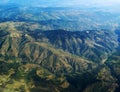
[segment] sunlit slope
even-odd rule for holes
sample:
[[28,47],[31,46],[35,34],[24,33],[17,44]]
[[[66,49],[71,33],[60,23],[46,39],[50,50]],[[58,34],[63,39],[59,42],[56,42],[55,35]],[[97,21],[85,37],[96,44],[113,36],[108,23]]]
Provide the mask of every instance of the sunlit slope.
[[0,86],[2,91],[21,92],[36,92],[40,91],[45,92],[83,92],[92,92],[96,90],[99,92],[103,91],[104,92],[114,92],[119,90],[119,79],[120,81],[119,74],[119,33],[116,34],[114,31],[100,30],[91,30],[79,32],[73,32],[62,30],[53,30],[43,31],[39,29],[34,23],[16,22],[5,22],[0,24],[0,78]]

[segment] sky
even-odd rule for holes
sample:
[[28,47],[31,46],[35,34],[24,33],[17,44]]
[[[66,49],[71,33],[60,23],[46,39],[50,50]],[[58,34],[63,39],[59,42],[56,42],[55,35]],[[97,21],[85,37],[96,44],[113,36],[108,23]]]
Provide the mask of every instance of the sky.
[[53,6],[51,5],[55,6],[53,5],[64,6],[94,6],[103,7],[118,6],[120,5],[120,0],[0,0],[0,3],[9,3],[7,2],[12,3],[10,2],[14,3],[21,4],[21,3],[25,5],[25,4],[27,5],[31,4],[30,5],[34,4],[32,5],[38,5],[36,4],[40,5]]

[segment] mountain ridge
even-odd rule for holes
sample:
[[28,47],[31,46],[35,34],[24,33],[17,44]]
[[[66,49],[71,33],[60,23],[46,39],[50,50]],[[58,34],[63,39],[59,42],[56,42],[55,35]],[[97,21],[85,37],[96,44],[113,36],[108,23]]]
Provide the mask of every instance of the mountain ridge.
[[119,14],[112,14],[109,12],[103,12],[95,7],[95,10],[91,12],[90,9],[84,9],[78,10],[80,9],[74,10],[77,8],[63,8],[59,7],[55,8],[43,7],[29,7],[13,5],[0,5],[0,66],[0,92],[40,92],[38,91],[45,92],[97,92],[119,92],[120,86],[120,39],[119,18]]

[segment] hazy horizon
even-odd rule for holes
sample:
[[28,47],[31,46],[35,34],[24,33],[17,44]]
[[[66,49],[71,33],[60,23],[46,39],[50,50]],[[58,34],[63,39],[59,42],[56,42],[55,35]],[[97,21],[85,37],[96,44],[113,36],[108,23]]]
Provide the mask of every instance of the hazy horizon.
[[0,4],[6,4],[13,3],[17,5],[17,4],[19,5],[28,6],[47,7],[72,7],[70,8],[74,7],[78,7],[87,9],[91,9],[91,12],[93,8],[97,8],[103,10],[101,11],[115,12],[120,13],[119,11],[120,9],[119,5],[120,7],[120,2],[119,0],[113,1],[115,0],[105,0],[107,1],[103,0],[99,0],[101,1],[95,0],[91,0],[93,1],[87,0],[71,0],[73,1],[65,0],[59,0],[61,1],[57,0],[48,0],[50,1],[40,0],[35,1],[33,0],[24,0],[26,1],[22,0],[2,0],[4,1],[0,1]]
[[28,5],[42,5],[46,6],[44,5],[49,6],[55,5],[58,6],[86,6],[101,7],[105,7],[116,6],[120,5],[120,1],[118,0],[114,1],[116,0],[105,0],[107,1],[103,0],[99,0],[101,1],[95,0],[91,0],[93,1],[87,0],[75,0],[71,1],[67,0],[59,0],[61,1],[57,0],[49,0],[51,1],[39,0],[36,1],[32,0],[25,0],[27,1],[21,0],[2,0],[1,2],[0,0],[1,5],[3,3],[14,3]]

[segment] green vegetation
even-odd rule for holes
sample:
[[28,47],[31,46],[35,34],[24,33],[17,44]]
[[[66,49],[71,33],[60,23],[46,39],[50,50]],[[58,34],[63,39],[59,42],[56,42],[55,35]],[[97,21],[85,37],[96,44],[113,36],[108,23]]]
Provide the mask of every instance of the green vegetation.
[[[103,25],[106,24],[105,28],[110,26],[112,16],[109,23],[109,19],[100,13],[100,17],[95,13],[92,13],[88,18],[89,12],[80,12],[78,9],[75,13],[70,11],[66,12],[62,9],[55,10],[53,7],[48,12],[47,8],[27,8],[23,7],[17,8],[11,8],[7,7],[6,11],[0,6],[0,50],[0,92],[119,92],[120,86],[120,36],[119,28],[117,31],[109,30],[86,30],[85,29],[95,29],[100,27],[100,29],[104,28],[102,25],[96,24],[96,21],[102,23]],[[93,15],[95,14],[96,20],[93,21]],[[103,20],[97,19],[99,17],[103,18]],[[79,31],[83,29],[85,30],[86,31]]]

